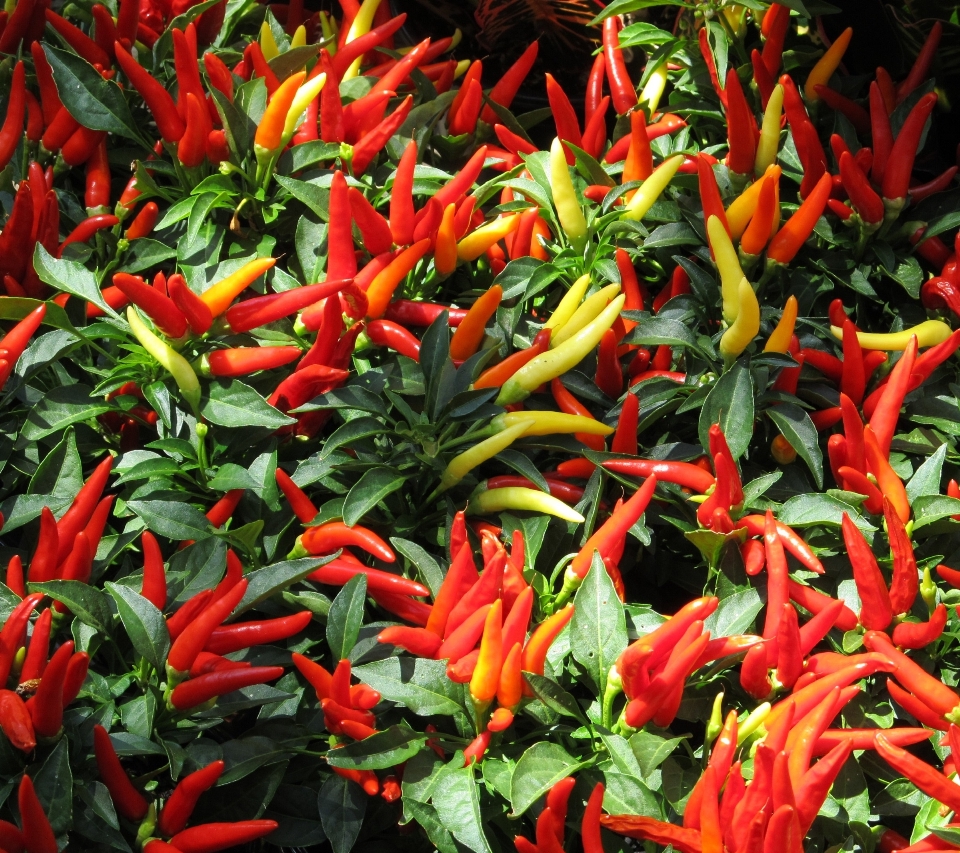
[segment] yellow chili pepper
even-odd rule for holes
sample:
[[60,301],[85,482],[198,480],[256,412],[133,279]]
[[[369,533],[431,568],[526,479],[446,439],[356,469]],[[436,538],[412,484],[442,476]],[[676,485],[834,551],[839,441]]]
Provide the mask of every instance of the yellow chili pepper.
[[781,114],[784,96],[784,87],[778,84],[774,87],[765,110],[755,160],[755,174],[758,178],[766,172],[767,168],[776,162],[779,147]]
[[470,500],[466,511],[472,514],[487,514],[509,510],[531,511],[554,516],[570,522],[581,523],[585,520],[582,515],[558,499],[540,490],[520,487],[506,487],[485,490]]
[[481,226],[463,238],[457,245],[457,257],[464,261],[473,261],[506,236],[514,231],[519,226],[520,218],[517,214],[499,217]]
[[320,93],[326,83],[326,74],[322,73],[317,76],[304,82],[298,90],[287,112],[282,138],[286,142],[292,137],[300,123],[301,118],[310,104]]
[[[905,350],[912,336],[917,336],[918,347],[929,347],[943,342],[953,333],[949,325],[939,320],[927,320],[915,326],[896,333],[877,333],[857,332],[857,338],[861,347],[868,350],[899,351]],[[831,326],[831,332],[837,338],[842,340],[843,335],[841,327]]]
[[496,695],[503,663],[502,636],[502,600],[498,598],[488,612],[485,620],[478,660],[469,684],[470,694],[475,706],[484,710]]
[[[746,229],[756,209],[762,184],[762,180],[757,180],[743,191],[731,204],[726,211],[727,221],[730,228],[730,235],[733,240],[739,240]],[[774,164],[768,167],[763,176],[772,175],[777,184],[782,170],[779,165]],[[779,221],[779,216],[774,217]]]
[[707,229],[709,242],[721,280],[722,314],[725,321],[730,324],[736,320],[739,308],[739,285],[744,276],[736,250],[719,217],[711,215],[707,222]]
[[454,227],[455,223],[456,203],[450,203],[445,209],[438,230],[434,250],[434,262],[436,271],[440,274],[445,276],[451,274],[456,268],[458,261],[456,234]]
[[271,257],[254,259],[229,276],[214,284],[200,295],[201,300],[205,303],[210,310],[213,317],[217,317],[225,311],[239,294],[259,277],[264,274],[275,265],[276,261]]
[[472,63],[472,61],[468,59],[460,60],[455,68],[454,77],[455,80],[463,76],[469,68]]
[[725,362],[730,363],[738,357],[758,334],[760,326],[760,306],[755,292],[746,278],[742,278],[739,284],[738,293],[738,309],[736,318],[730,327],[724,332],[719,344],[719,349],[724,358]]
[[722,9],[721,12],[729,25],[731,30],[738,38],[743,36],[746,24],[745,17],[745,7],[738,5],[731,5]]
[[338,30],[336,20],[325,11],[319,11],[321,31],[326,47],[332,57],[336,54]]
[[278,56],[280,51],[269,24],[265,20],[261,25],[259,42],[264,57],[268,62]]
[[790,295],[787,300],[780,320],[764,346],[764,352],[786,353],[794,330],[798,312],[798,301],[794,295]]
[[665,89],[667,78],[667,63],[664,61],[652,72],[640,94],[639,99],[639,103],[645,103],[651,115],[656,112],[659,101]]
[[282,145],[284,129],[288,112],[299,88],[306,77],[306,73],[302,71],[292,75],[281,83],[269,101],[255,133],[254,148],[257,159],[261,162],[272,157]]
[[374,278],[366,292],[368,302],[367,317],[373,319],[381,317],[386,310],[393,294],[399,284],[414,267],[430,248],[430,238],[424,238],[401,252]]
[[174,379],[181,393],[196,413],[199,406],[201,392],[197,376],[193,368],[187,360],[151,331],[145,324],[134,306],[129,306],[127,310],[127,318],[131,331],[147,352],[169,372]]
[[450,344],[450,358],[461,361],[466,360],[477,351],[484,337],[486,324],[496,311],[502,298],[502,290],[501,285],[493,285],[475,301],[453,334]]
[[524,432],[535,423],[532,419],[524,419],[510,426],[482,441],[452,459],[448,464],[442,475],[439,491],[444,491],[450,488],[461,480],[472,470],[505,449],[516,440],[523,436]]
[[650,209],[670,182],[678,170],[684,159],[683,155],[674,155],[663,162],[655,169],[653,173],[640,187],[625,207],[621,218],[633,220],[641,220]]
[[307,42],[307,34],[305,26],[301,23],[296,29],[291,39],[291,48],[295,48],[305,46]]
[[556,309],[544,324],[543,328],[552,329],[559,328],[569,320],[576,311],[591,282],[589,274],[584,274],[577,279],[562,298]]
[[772,708],[770,702],[764,702],[752,711],[744,721],[738,725],[737,732],[737,740],[739,746],[743,743],[752,735],[759,730],[768,716]]
[[534,389],[573,368],[597,346],[606,331],[614,324],[622,309],[626,297],[622,294],[614,299],[592,322],[558,346],[537,356],[521,368],[502,387],[495,405],[505,405],[525,399]]
[[809,103],[820,99],[815,90],[816,85],[826,85],[833,74],[839,66],[852,37],[853,31],[849,26],[837,38],[815,65],[808,76],[804,88],[804,96]]
[[615,283],[606,286],[583,301],[569,320],[561,326],[553,330],[551,337],[551,347],[555,347],[567,340],[595,319],[600,313],[620,292],[620,285]]
[[[377,10],[382,0],[364,0],[352,23],[345,40],[347,44],[370,31]],[[361,63],[362,57],[358,57],[343,74],[343,80],[352,79],[358,75]]]
[[520,411],[505,413],[494,418],[491,423],[491,428],[501,430],[523,421],[533,421],[524,433],[524,437],[557,434],[583,433],[606,436],[614,432],[614,428],[590,417],[549,411]]
[[583,250],[586,241],[587,225],[581,205],[576,195],[569,169],[560,140],[556,137],[551,145],[549,161],[550,167],[550,184],[554,202],[561,227],[570,241],[574,249],[579,252]]

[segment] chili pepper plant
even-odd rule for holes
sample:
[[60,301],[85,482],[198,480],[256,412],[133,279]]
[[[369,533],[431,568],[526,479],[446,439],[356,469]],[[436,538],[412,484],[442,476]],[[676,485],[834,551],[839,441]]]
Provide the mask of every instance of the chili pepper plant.
[[[410,21],[389,2],[341,0],[335,10],[237,0],[70,3],[10,0],[0,14],[0,848],[8,853],[419,850],[539,853],[679,850],[683,853],[959,851],[960,488],[958,475],[960,302],[957,164],[938,161],[946,103],[936,82],[942,22],[930,22],[907,76],[847,74],[843,55],[870,27],[827,41],[828,2],[684,4],[648,20],[642,0],[575,4],[576,40],[596,47],[582,74],[546,66],[534,40],[497,77],[449,31],[412,43]],[[525,109],[531,90],[550,108]]]

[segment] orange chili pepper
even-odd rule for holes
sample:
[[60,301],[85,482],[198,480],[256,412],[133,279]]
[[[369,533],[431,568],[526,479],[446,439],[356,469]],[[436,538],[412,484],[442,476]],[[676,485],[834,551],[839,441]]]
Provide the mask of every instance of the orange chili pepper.
[[480,655],[470,681],[470,694],[476,706],[485,707],[489,704],[497,693],[503,661],[502,638],[502,601],[498,598],[487,613],[480,645]]
[[500,285],[493,285],[473,303],[467,314],[454,333],[450,345],[450,357],[456,360],[465,360],[475,353],[483,340],[486,323],[495,313],[502,297],[502,289]]
[[430,248],[431,242],[430,238],[425,238],[405,249],[382,270],[377,275],[370,284],[366,292],[368,302],[367,311],[367,318],[378,319],[385,313],[394,292],[402,280],[414,267]]
[[458,261],[457,248],[457,239],[455,229],[455,223],[456,203],[450,203],[444,210],[440,224],[437,230],[434,252],[434,262],[437,272],[442,275],[449,275],[455,270]]
[[274,93],[269,102],[257,128],[254,139],[254,149],[258,160],[270,157],[280,148],[287,115],[299,88],[306,76],[306,72],[298,72],[285,80]]

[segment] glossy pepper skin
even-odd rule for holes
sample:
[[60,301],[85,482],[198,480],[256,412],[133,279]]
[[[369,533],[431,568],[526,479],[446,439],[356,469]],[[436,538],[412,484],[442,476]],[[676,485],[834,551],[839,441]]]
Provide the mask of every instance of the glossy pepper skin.
[[148,811],[148,803],[131,782],[121,764],[107,732],[101,725],[95,725],[94,730],[94,746],[96,759],[101,778],[105,784],[117,809],[123,816],[132,821],[141,821]]
[[222,774],[225,766],[223,761],[217,760],[181,779],[161,810],[157,825],[159,832],[165,836],[173,836],[182,831],[190,818],[201,795],[215,784]]

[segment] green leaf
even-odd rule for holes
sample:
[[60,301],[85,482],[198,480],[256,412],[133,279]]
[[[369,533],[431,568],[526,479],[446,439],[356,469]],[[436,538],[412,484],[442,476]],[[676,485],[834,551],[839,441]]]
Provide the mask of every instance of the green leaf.
[[94,396],[90,387],[82,384],[74,384],[54,388],[49,391],[31,408],[21,431],[21,436],[28,441],[37,441],[51,434],[61,432],[72,424],[92,419],[113,409],[112,405]]
[[339,660],[349,657],[357,640],[363,621],[367,582],[367,578],[363,573],[359,573],[348,581],[341,589],[332,602],[327,621],[326,634],[327,642],[334,659]]
[[417,733],[406,727],[399,725],[394,725],[360,741],[351,743],[327,753],[327,763],[332,766],[350,769],[364,770],[388,769],[409,760],[421,750],[427,738],[426,734]]
[[438,592],[444,578],[444,572],[433,557],[417,544],[409,540],[398,537],[390,537],[390,542],[396,550],[412,562],[417,569],[421,577],[434,595]]
[[587,720],[573,695],[566,691],[555,681],[545,676],[524,671],[523,676],[538,699],[546,706],[558,714],[575,718],[586,726]]
[[318,807],[323,830],[330,842],[334,853],[349,853],[353,846],[361,830],[366,809],[368,796],[359,785],[337,775],[332,775],[323,783],[318,796]]
[[737,361],[716,383],[704,401],[699,421],[699,439],[704,448],[709,448],[709,428],[719,422],[734,458],[738,458],[745,453],[752,438],[754,425],[754,387],[750,369],[741,361]]
[[676,320],[660,317],[645,317],[639,312],[624,312],[625,319],[633,319],[637,321],[637,325],[624,339],[624,343],[636,344],[645,346],[658,345],[689,347],[697,347],[696,339],[686,324]]
[[51,751],[39,769],[31,769],[30,774],[39,800],[50,821],[52,828],[57,835],[64,834],[71,828],[73,821],[73,777],[68,738],[62,738]]
[[218,379],[210,384],[207,398],[201,406],[201,412],[205,418],[215,424],[234,428],[249,427],[262,427],[273,431],[296,422],[292,418],[280,412],[272,406],[255,390],[237,379]]
[[107,582],[105,586],[116,603],[121,621],[135,651],[153,665],[157,670],[162,672],[170,646],[170,638],[163,615],[154,604],[130,588],[125,586]]
[[558,782],[574,773],[590,761],[576,761],[560,744],[543,741],[535,744],[523,753],[517,763],[511,782],[511,793],[512,817],[520,816]]
[[380,503],[385,497],[403,487],[407,482],[407,476],[389,468],[379,467],[367,470],[352,486],[346,496],[343,507],[343,519],[345,524],[351,527],[358,523],[366,514]]
[[292,585],[302,580],[317,569],[329,562],[337,556],[338,553],[322,557],[307,557],[273,564],[246,574],[248,589],[233,615],[238,615],[252,608]]
[[864,532],[872,532],[877,528],[862,517],[855,507],[829,495],[823,494],[800,494],[791,498],[784,503],[778,515],[778,521],[789,526],[798,527],[822,524],[839,527],[844,513]]
[[474,768],[470,766],[444,772],[438,781],[433,797],[432,802],[442,823],[459,843],[475,853],[492,853],[484,828],[484,819],[481,814],[478,787],[474,777]]
[[122,91],[115,82],[106,79],[91,65],[75,53],[46,44],[43,48],[51,67],[58,92],[63,104],[73,117],[84,126],[93,130],[105,131],[139,142],[143,139],[130,112]]
[[153,532],[170,539],[182,541],[203,539],[211,533],[212,527],[205,515],[190,504],[180,501],[148,500],[140,501],[136,500],[128,502],[127,506],[142,519],[146,527]]
[[462,687],[450,681],[446,675],[446,662],[421,658],[394,657],[355,667],[353,671],[359,679],[381,693],[384,699],[401,704],[413,713],[422,716],[445,715],[450,716],[463,712],[461,701]]
[[584,667],[597,689],[603,691],[609,670],[628,643],[625,617],[621,603],[608,573],[599,554],[595,552],[588,572],[574,599],[574,612],[570,627],[570,639],[572,656]]
[[960,514],[960,499],[953,498],[943,495],[929,495],[919,497],[912,505],[914,516],[914,531],[940,520]]
[[75,430],[68,429],[62,440],[42,461],[30,481],[27,493],[48,495],[67,503],[71,502],[83,484],[82,465],[76,442]]
[[807,412],[792,403],[783,403],[767,408],[766,413],[777,426],[783,436],[804,460],[814,477],[816,488],[823,489],[823,461],[816,428]]
[[33,259],[34,267],[40,279],[59,291],[68,293],[95,305],[110,316],[119,319],[117,312],[109,306],[102,296],[95,275],[78,262],[65,259],[58,259],[49,254],[43,246],[38,242],[35,248]]
[[29,591],[43,593],[67,606],[80,621],[105,634],[110,634],[111,616],[109,601],[106,595],[99,590],[80,581],[72,580],[54,580],[45,582],[29,584]]
[[937,450],[916,469],[906,486],[906,491],[909,502],[912,506],[918,498],[928,496],[939,495],[943,464],[948,448],[948,444],[942,444]]

